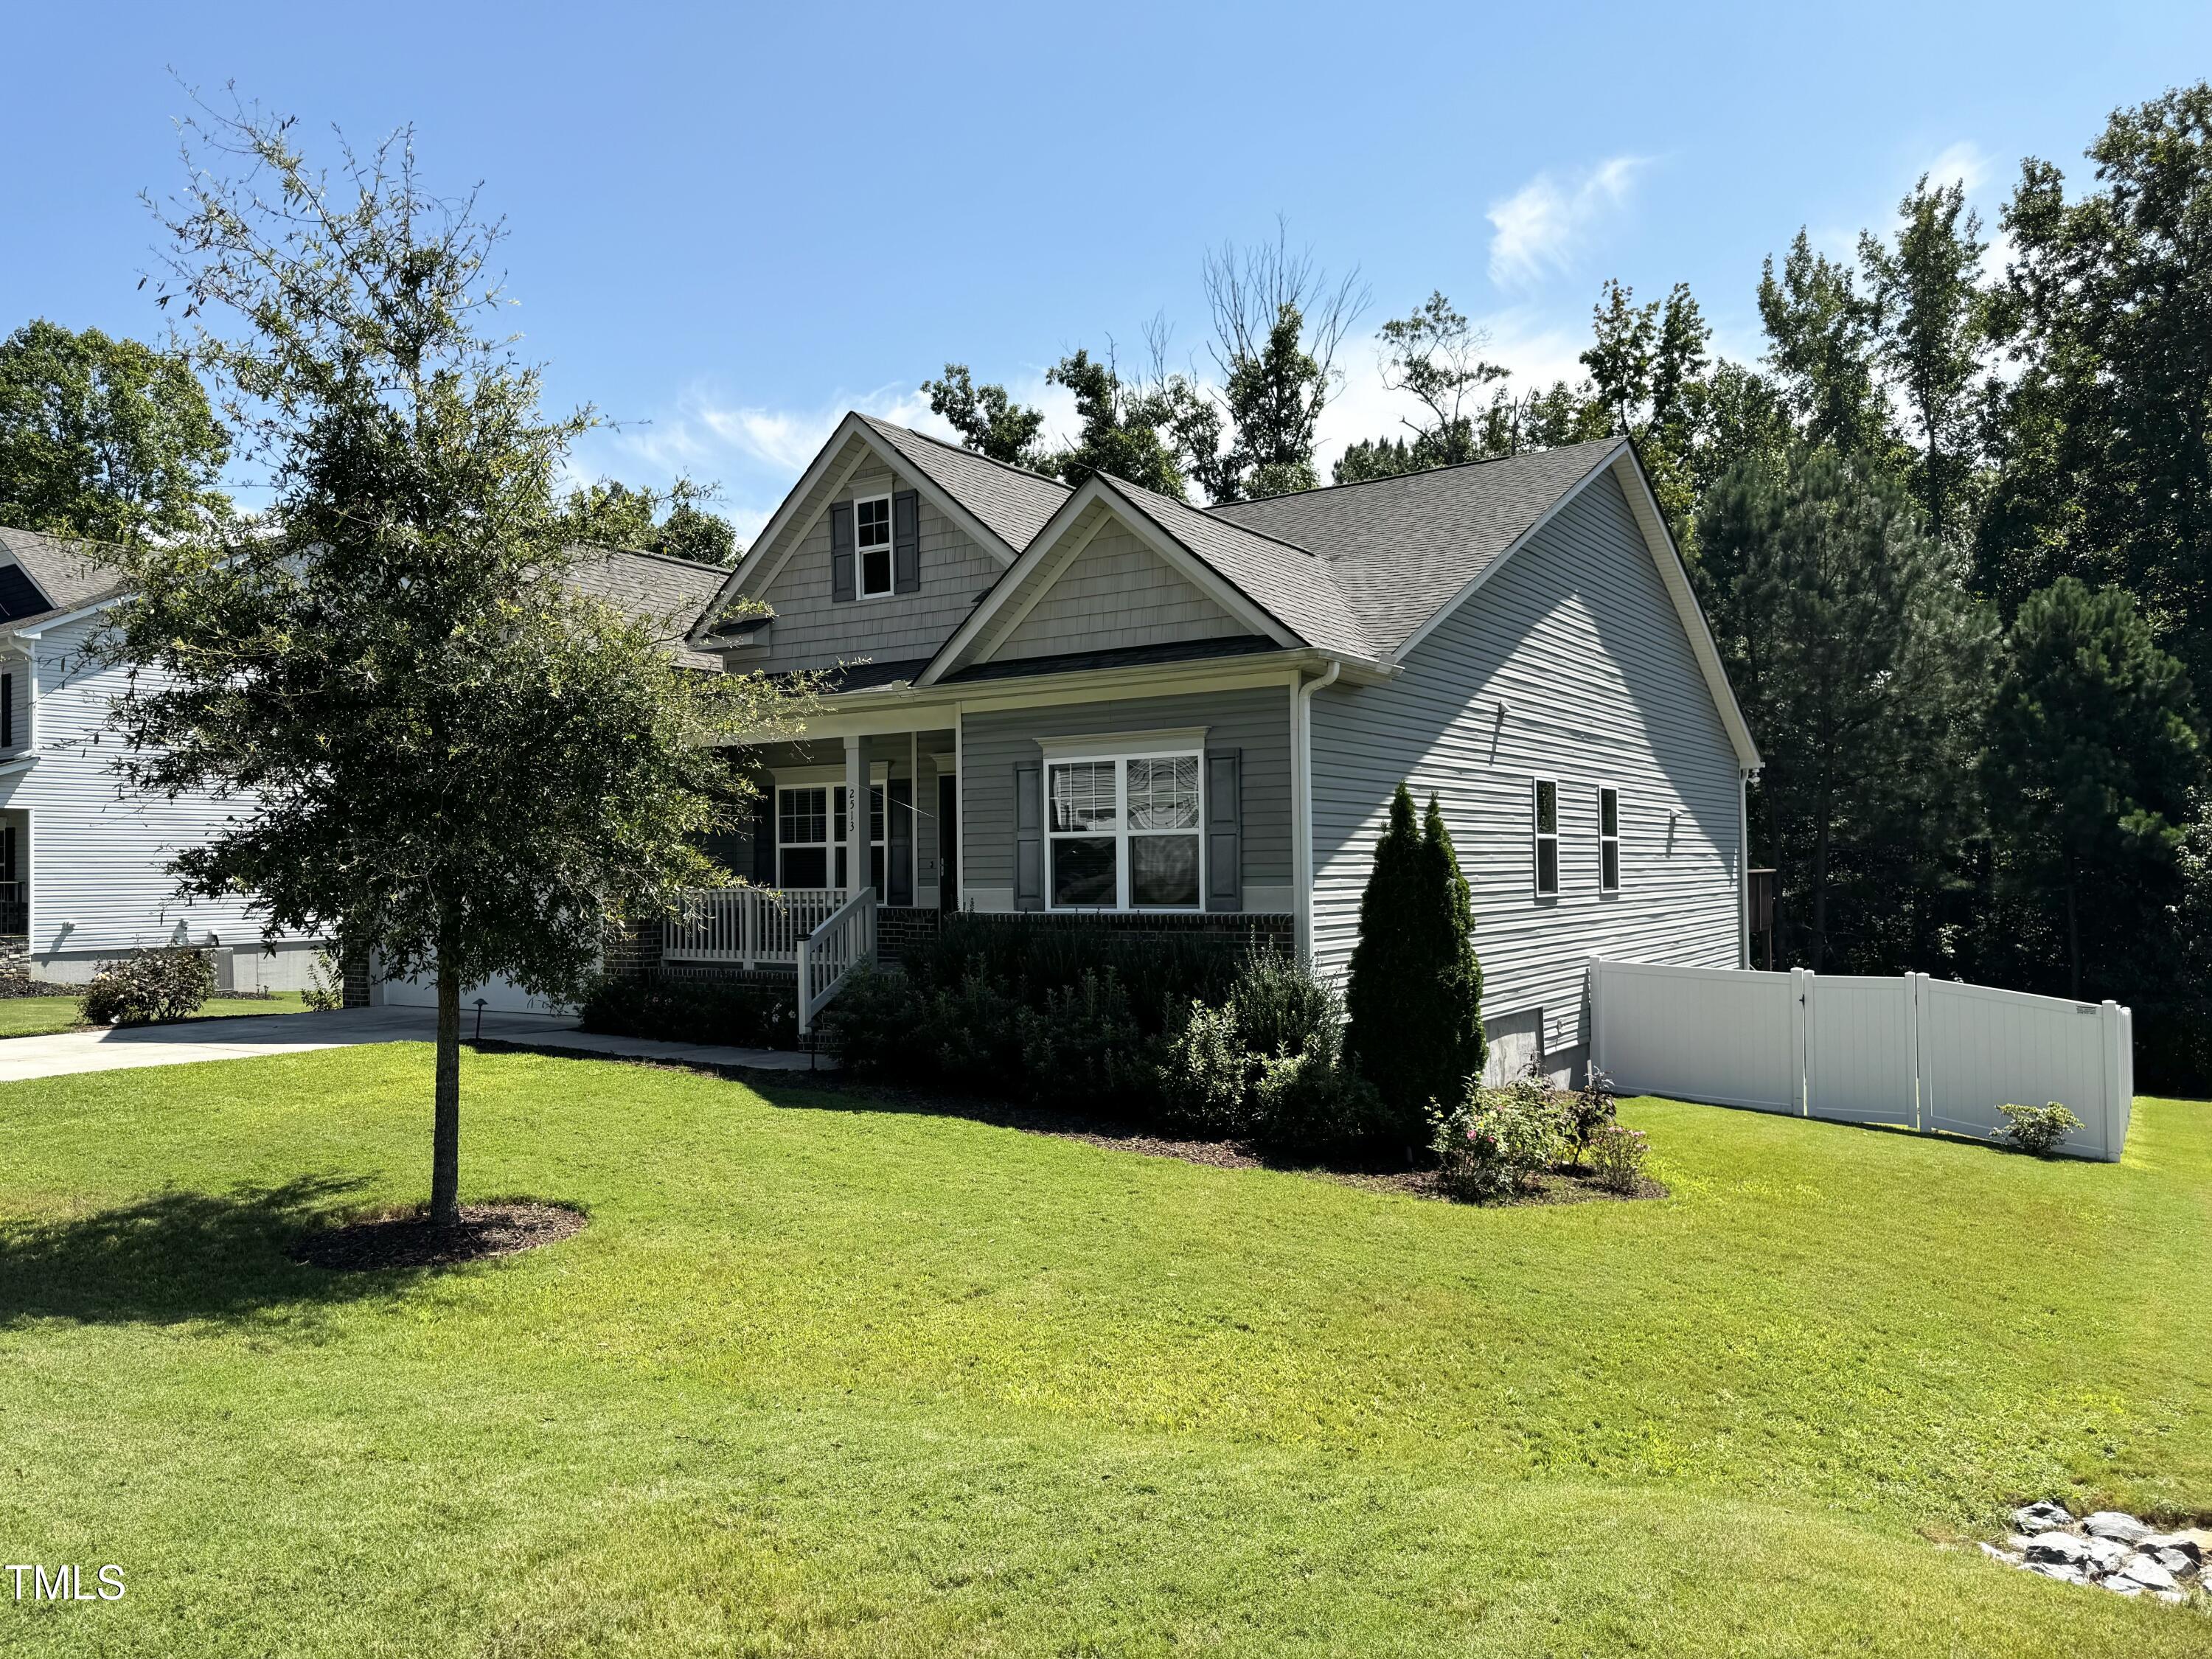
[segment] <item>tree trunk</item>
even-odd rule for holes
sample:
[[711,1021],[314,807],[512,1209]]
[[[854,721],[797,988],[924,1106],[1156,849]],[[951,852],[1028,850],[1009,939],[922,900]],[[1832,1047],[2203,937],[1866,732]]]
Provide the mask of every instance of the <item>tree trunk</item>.
[[459,1060],[461,986],[454,963],[456,951],[447,947],[440,951],[437,969],[437,1019],[434,1095],[434,1141],[429,1221],[434,1227],[458,1227],[460,1219],[458,1199],[459,1121]]

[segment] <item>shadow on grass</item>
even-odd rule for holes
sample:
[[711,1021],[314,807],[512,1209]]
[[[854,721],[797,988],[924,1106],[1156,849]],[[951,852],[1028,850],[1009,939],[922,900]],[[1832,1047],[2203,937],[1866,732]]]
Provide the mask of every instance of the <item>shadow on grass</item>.
[[304,1232],[327,1224],[346,1212],[345,1200],[367,1183],[359,1177],[312,1175],[275,1186],[242,1185],[224,1194],[173,1190],[67,1220],[0,1220],[0,1328],[35,1318],[61,1317],[88,1323],[168,1323],[195,1320],[242,1320],[321,1304],[337,1304],[390,1294],[407,1274],[332,1274],[296,1263],[286,1253]]

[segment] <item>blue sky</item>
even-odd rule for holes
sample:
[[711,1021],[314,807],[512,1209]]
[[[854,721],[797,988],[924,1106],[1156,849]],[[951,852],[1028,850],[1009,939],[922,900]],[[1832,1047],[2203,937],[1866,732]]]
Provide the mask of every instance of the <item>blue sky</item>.
[[432,179],[483,194],[513,225],[507,256],[521,324],[560,403],[588,401],[626,424],[586,438],[578,469],[654,483],[680,470],[719,481],[742,529],[764,518],[841,411],[853,405],[929,424],[915,386],[951,358],[1036,398],[1045,366],[1076,345],[1134,342],[1156,313],[1174,324],[1178,353],[1201,354],[1206,327],[1197,271],[1209,246],[1272,236],[1278,214],[1325,264],[1358,268],[1374,295],[1322,447],[1392,428],[1397,413],[1374,372],[1371,328],[1440,287],[1491,330],[1493,355],[1536,377],[1572,372],[1600,281],[1615,274],[1648,296],[1688,280],[1730,353],[1755,355],[1758,264],[1802,225],[1832,250],[1888,216],[1921,171],[1964,178],[1990,221],[2025,154],[2086,176],[2081,153],[2114,106],[2139,101],[2212,66],[2212,8],[2197,4],[1792,7],[887,7],[474,6],[21,8],[8,26],[17,70],[0,107],[0,328],[37,315],[152,337],[161,325],[135,283],[149,263],[155,229],[135,195],[179,179],[172,120],[187,106],[183,83],[240,92],[362,140],[410,121]]

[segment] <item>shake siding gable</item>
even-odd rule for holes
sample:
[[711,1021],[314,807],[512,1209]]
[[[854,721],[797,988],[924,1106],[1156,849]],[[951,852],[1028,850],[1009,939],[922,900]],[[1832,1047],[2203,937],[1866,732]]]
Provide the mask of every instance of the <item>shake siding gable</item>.
[[1188,641],[1243,635],[1249,630],[1110,514],[990,656],[994,659],[1018,659],[1065,653]]
[[[1474,893],[1477,948],[1486,965],[1485,1016],[1493,1021],[1541,1008],[1546,1049],[1555,1056],[1582,1043],[1583,963],[1589,955],[1728,968],[1738,960],[1738,760],[1622,489],[1609,474],[1594,481],[1407,657],[1401,678],[1377,686],[1329,688],[1314,697],[1315,954],[1323,970],[1341,972],[1357,936],[1358,905],[1394,786],[1406,780],[1420,804],[1437,793]],[[1559,781],[1560,884],[1555,899],[1534,895],[1530,793],[1539,775]],[[1600,892],[1597,790],[1601,784],[1620,790],[1621,890]]]
[[740,652],[730,659],[733,669],[783,671],[867,657],[879,662],[929,658],[970,611],[978,596],[995,581],[1005,568],[952,523],[924,495],[920,504],[920,589],[881,598],[842,602],[831,599],[830,504],[915,489],[914,481],[885,469],[872,454],[849,478],[808,506],[814,520],[790,557],[760,595],[777,611],[765,652]]

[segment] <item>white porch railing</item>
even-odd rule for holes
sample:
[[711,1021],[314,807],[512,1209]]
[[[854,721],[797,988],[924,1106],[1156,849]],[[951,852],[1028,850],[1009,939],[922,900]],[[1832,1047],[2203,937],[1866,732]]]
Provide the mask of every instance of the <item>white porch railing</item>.
[[877,946],[876,896],[872,887],[862,890],[825,919],[797,946],[798,1032],[802,1038],[809,1035],[815,1018],[835,997],[853,967],[874,963]]
[[662,959],[672,962],[732,963],[750,969],[762,963],[796,963],[802,942],[848,901],[842,890],[738,887],[695,890],[687,894],[682,908],[663,922]]

